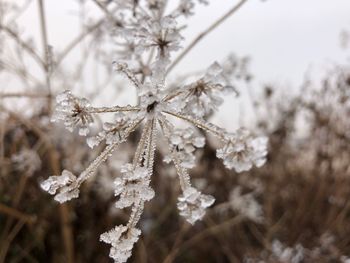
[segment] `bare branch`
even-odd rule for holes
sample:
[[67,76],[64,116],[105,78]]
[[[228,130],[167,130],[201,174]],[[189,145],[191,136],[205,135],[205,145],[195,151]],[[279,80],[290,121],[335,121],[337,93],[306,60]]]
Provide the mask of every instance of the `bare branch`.
[[178,63],[196,46],[200,40],[201,40],[215,29],[221,24],[228,18],[241,8],[248,0],[242,0],[216,21],[212,24],[205,30],[198,35],[189,45],[186,49],[184,49],[182,53],[178,56],[170,66],[167,72],[168,75]]

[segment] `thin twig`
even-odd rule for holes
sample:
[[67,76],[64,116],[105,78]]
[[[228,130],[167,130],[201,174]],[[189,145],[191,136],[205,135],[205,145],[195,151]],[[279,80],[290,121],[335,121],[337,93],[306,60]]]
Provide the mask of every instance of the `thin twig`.
[[6,256],[13,240],[17,235],[22,228],[25,222],[23,221],[18,221],[17,223],[7,237],[1,247],[0,254],[0,263],[5,263]]
[[[68,44],[63,50],[60,54],[55,62],[55,69],[57,69],[59,64],[61,64],[61,63],[70,52],[82,41],[90,34],[96,30],[107,21],[105,17],[103,17],[94,24],[85,30]],[[109,13],[113,14],[117,9],[115,8]]]
[[46,98],[50,96],[49,94],[44,94],[40,93],[34,94],[36,93],[17,92],[13,93],[0,93],[0,98],[24,98],[22,97],[31,98]]
[[47,29],[46,22],[44,6],[44,4],[43,0],[38,0],[39,11],[40,17],[40,23],[41,29],[42,41],[44,52],[44,59],[45,63],[44,64],[45,76],[46,84],[48,91],[49,94],[48,103],[49,112],[51,112],[51,97],[52,93],[51,91],[50,70],[51,66],[50,57],[50,49],[48,43]]
[[212,24],[205,30],[198,35],[189,45],[186,49],[184,49],[182,53],[178,56],[170,66],[167,72],[168,75],[173,69],[198,43],[201,40],[215,29],[228,18],[241,8],[245,2],[249,1],[247,0],[241,0],[240,2],[233,7],[226,13],[216,21]]
[[188,249],[189,248],[197,242],[211,235],[216,235],[222,231],[227,229],[228,228],[241,222],[242,218],[241,216],[235,216],[221,223],[207,228],[197,234],[193,236],[188,240],[181,244],[181,246],[175,251],[173,256]]
[[20,37],[17,33],[8,27],[0,23],[0,31],[3,31],[7,33],[10,37],[16,41],[18,45],[19,45],[32,56],[35,61],[37,61],[40,66],[44,66],[45,63],[35,50],[23,40]]
[[[61,233],[65,249],[66,258],[66,262],[69,263],[74,263],[74,257],[75,259],[74,252],[74,245],[73,230],[71,216],[71,209],[69,205],[67,204],[61,204],[60,203],[59,208],[61,223]],[[51,148],[50,150],[49,148],[49,160],[50,166],[53,172],[53,174],[59,174],[60,172],[60,164],[59,155],[57,151],[55,149]]]
[[36,220],[36,216],[29,215],[19,211],[18,210],[0,203],[0,213],[2,213],[12,217],[20,220],[26,223],[31,224],[35,222]]

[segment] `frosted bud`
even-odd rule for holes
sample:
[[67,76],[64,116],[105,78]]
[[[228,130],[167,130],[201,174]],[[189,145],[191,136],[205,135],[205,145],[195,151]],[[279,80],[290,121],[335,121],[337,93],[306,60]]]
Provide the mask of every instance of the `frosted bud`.
[[205,209],[213,204],[215,201],[214,197],[213,197],[209,195],[205,195],[200,192],[196,189],[192,187],[188,187],[183,193],[183,195],[178,198],[178,201],[177,206],[180,212],[180,215],[184,217],[189,223],[194,224],[197,220],[201,220],[204,217],[205,213]]
[[57,122],[62,121],[67,129],[71,131],[76,127],[79,129],[79,135],[84,136],[88,135],[89,129],[89,124],[93,123],[93,118],[91,114],[88,110],[90,106],[90,104],[88,100],[84,98],[78,98],[73,95],[69,90],[67,90],[57,96],[56,99],[57,104],[53,115],[51,119],[52,122]]
[[216,62],[208,68],[204,76],[198,80],[190,84],[183,87],[184,92],[182,93],[183,98],[186,102],[186,106],[183,112],[187,112],[197,117],[202,118],[216,110],[223,102],[223,98],[226,93],[233,90],[231,86],[227,82],[223,76],[223,70],[221,66]]
[[235,133],[226,135],[226,142],[223,148],[217,150],[217,157],[223,160],[224,165],[229,169],[234,168],[236,172],[248,171],[254,166],[261,167],[266,161],[267,149],[267,145],[268,141],[267,137],[256,137],[252,136],[248,130],[241,128]]
[[150,182],[149,173],[146,167],[137,167],[134,169],[132,164],[124,164],[121,169],[121,176],[115,180],[115,196],[119,196],[119,200],[114,204],[118,208],[123,208],[131,206],[141,200],[144,201],[148,201],[152,199],[155,194],[152,188],[149,186]]
[[64,170],[60,176],[51,176],[46,180],[41,183],[41,188],[46,191],[51,195],[55,195],[54,199],[58,202],[63,203],[79,196],[79,188],[78,190],[79,184],[77,183],[77,179],[75,175],[74,175],[70,172],[66,170]]
[[125,263],[131,255],[132,250],[134,245],[138,240],[141,233],[140,229],[134,228],[129,229],[123,225],[119,225],[109,231],[104,233],[100,236],[100,240],[106,243],[111,245],[110,253],[109,256],[117,263]]
[[[205,138],[202,136],[200,136],[194,129],[189,128],[185,129],[175,129],[170,136],[169,141],[172,147],[176,153],[177,158],[179,158],[180,164],[183,168],[189,169],[195,167],[195,157],[194,153],[196,148],[200,148],[204,146],[205,142]],[[165,156],[164,161],[168,164],[171,160],[171,156]]]
[[174,14],[176,16],[184,15],[182,16],[187,17],[188,17],[194,14],[193,9],[194,9],[194,5],[193,1],[189,0],[180,0],[179,4]]
[[117,113],[116,115],[115,113],[115,118],[114,122],[107,122],[103,124],[103,131],[100,132],[97,136],[91,137],[87,139],[87,143],[90,148],[92,148],[98,145],[104,140],[106,141],[106,144],[110,144],[123,142],[126,138],[127,134],[125,131],[129,126],[129,122],[133,120],[133,116],[127,116],[126,114],[122,113]]

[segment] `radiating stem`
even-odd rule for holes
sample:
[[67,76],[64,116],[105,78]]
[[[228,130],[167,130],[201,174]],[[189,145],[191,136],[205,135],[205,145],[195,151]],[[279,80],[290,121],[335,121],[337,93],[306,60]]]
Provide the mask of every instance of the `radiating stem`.
[[108,145],[98,157],[81,173],[77,180],[78,184],[79,185],[90,177],[96,170],[108,157],[115,149],[119,144],[126,140],[126,139],[131,132],[133,132],[142,121],[143,119],[136,121],[131,125],[129,127],[125,132],[125,136],[122,141],[113,143],[113,144]]
[[144,208],[144,202],[140,201],[139,203],[135,204],[136,205],[132,208],[132,212],[129,220],[127,225],[128,229],[134,228],[137,224],[138,223]]
[[149,139],[145,154],[145,163],[150,175],[152,175],[153,172],[154,158],[156,146],[156,136],[157,132],[156,127],[156,121],[153,119],[151,122],[150,133],[149,135]]
[[197,127],[211,133],[221,140],[225,142],[226,140],[225,135],[224,137],[225,130],[211,123],[208,123],[202,120],[196,119],[195,119],[191,116],[168,111],[164,111],[164,113],[168,114],[173,116],[191,123]]
[[[181,166],[181,163],[178,157],[178,153],[176,152],[175,147],[170,147],[169,152],[170,150],[171,157],[177,171],[178,177],[179,175],[180,184],[182,191],[184,191],[189,187],[191,186],[190,179],[190,177],[186,169]],[[164,135],[167,139],[170,146],[171,145],[170,140],[170,134],[171,128],[167,120],[163,119],[159,121],[161,126],[163,130]]]
[[145,144],[148,138],[149,129],[151,128],[150,125],[151,125],[150,121],[147,121],[144,127],[135,153],[133,161],[133,166],[135,169],[141,160],[142,156],[142,155],[144,152]]
[[140,111],[140,109],[139,107],[131,106],[127,105],[129,106],[122,106],[104,107],[90,107],[85,110],[89,113],[100,113],[117,112],[121,112],[136,111]]
[[116,62],[114,64],[116,70],[122,73],[133,83],[136,88],[140,88],[141,87],[141,83],[140,82],[132,71],[129,69],[127,64],[126,63],[122,63]]
[[[140,158],[140,153],[145,154],[144,158],[144,162],[145,166],[148,170],[150,177],[152,173],[154,161],[155,148],[156,140],[156,121],[153,119],[148,121],[143,131],[138,148],[137,152],[134,158],[134,168],[136,163],[137,164]],[[140,218],[144,208],[144,200],[138,200],[140,201],[133,206],[132,211],[127,227],[130,229],[136,226]],[[147,143],[146,148],[145,145],[146,141]]]

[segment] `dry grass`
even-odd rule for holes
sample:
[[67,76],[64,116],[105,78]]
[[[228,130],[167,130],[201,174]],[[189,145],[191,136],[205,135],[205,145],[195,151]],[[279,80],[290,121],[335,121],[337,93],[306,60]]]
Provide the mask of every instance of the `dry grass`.
[[[333,236],[334,241],[315,258],[308,257],[302,262],[340,262],[341,255],[349,255],[350,249],[350,200],[348,161],[343,165],[335,165],[337,160],[349,152],[347,135],[346,124],[335,127],[327,116],[334,116],[338,110],[338,105],[323,107],[319,96],[326,96],[330,93],[323,90],[313,96],[318,104],[306,103],[303,99],[298,98],[280,110],[280,117],[274,120],[274,127],[269,134],[270,142],[268,161],[264,167],[244,174],[236,174],[225,170],[220,161],[215,160],[215,152],[209,145],[204,149],[199,166],[192,172],[193,178],[205,177],[207,192],[215,196],[218,205],[227,202],[230,191],[239,184],[246,192],[256,190],[251,182],[258,182],[263,190],[257,195],[263,209],[265,220],[261,223],[255,223],[229,209],[224,211],[215,209],[210,210],[204,220],[192,227],[183,221],[177,214],[176,203],[178,192],[175,179],[168,175],[172,171],[161,162],[162,158],[159,153],[153,184],[157,197],[148,204],[141,225],[143,232],[142,239],[136,247],[131,262],[242,262],[246,256],[256,257],[271,252],[273,240],[278,240],[291,247],[300,243],[307,249],[321,248],[325,236]],[[99,235],[114,225],[125,221],[125,213],[110,213],[114,198],[102,196],[97,181],[90,181],[83,189],[80,198],[65,205],[59,205],[40,189],[38,182],[51,174],[58,174],[67,155],[65,148],[47,136],[52,132],[50,127],[42,125],[40,121],[45,114],[27,119],[14,114],[8,114],[8,119],[2,123],[2,146],[0,188],[0,223],[1,237],[0,256],[1,262],[110,262],[108,258],[108,247],[98,241]],[[29,177],[16,169],[10,157],[24,147],[36,149],[42,161],[42,168]],[[297,132],[295,118],[306,109],[309,111],[311,126],[309,135],[300,142],[295,139]],[[70,146],[78,148],[84,143],[76,139],[76,145]],[[81,156],[81,162],[87,161],[88,156]],[[339,89],[331,89],[335,96]],[[279,262],[270,258],[265,262]],[[262,122],[262,127],[268,125]],[[318,119],[322,115],[322,122]],[[308,159],[311,155],[315,158]]]

